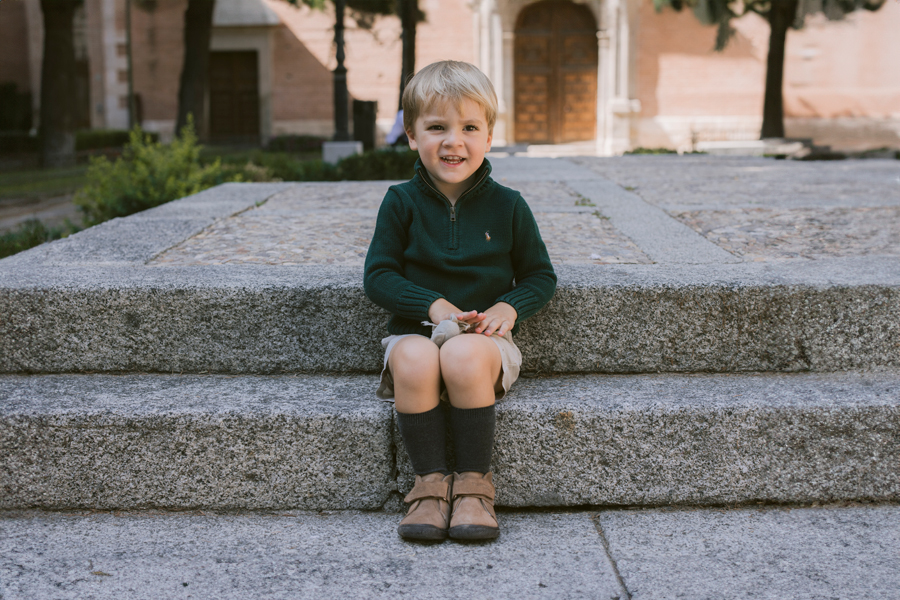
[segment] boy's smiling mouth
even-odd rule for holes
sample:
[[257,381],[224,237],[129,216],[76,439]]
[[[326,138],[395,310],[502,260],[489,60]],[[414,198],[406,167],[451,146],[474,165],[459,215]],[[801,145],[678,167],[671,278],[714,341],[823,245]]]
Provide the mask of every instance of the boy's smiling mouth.
[[456,165],[461,163],[465,160],[463,157],[455,156],[445,156],[441,157],[441,161],[451,165]]

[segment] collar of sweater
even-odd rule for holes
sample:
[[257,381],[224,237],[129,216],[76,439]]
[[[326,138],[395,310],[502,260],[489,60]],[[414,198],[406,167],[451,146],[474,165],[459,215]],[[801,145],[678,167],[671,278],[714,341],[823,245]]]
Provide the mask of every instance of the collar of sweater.
[[[438,191],[431,178],[420,159],[417,159],[414,169],[416,174],[411,181],[415,184],[418,189],[425,194],[431,196],[440,200],[449,202],[446,196]],[[492,168],[490,163],[486,157],[482,164],[475,172],[475,185],[461,194],[458,201],[479,195],[488,185]]]

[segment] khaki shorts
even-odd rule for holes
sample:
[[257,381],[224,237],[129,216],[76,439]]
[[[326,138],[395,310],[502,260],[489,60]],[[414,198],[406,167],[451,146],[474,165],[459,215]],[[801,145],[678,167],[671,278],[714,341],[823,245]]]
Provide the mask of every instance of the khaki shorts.
[[[501,355],[501,368],[502,372],[501,381],[502,389],[496,392],[495,399],[500,400],[507,394],[511,386],[519,376],[522,360],[521,353],[513,341],[511,333],[507,332],[503,337],[495,334],[490,337],[497,345]],[[400,339],[416,334],[406,334],[402,335],[392,335],[382,339],[382,345],[385,349],[384,364],[379,387],[376,392],[377,397],[384,400],[390,400],[394,399],[393,379],[388,364],[388,359],[393,348]],[[449,401],[447,391],[442,382],[441,389],[441,400],[445,402]]]

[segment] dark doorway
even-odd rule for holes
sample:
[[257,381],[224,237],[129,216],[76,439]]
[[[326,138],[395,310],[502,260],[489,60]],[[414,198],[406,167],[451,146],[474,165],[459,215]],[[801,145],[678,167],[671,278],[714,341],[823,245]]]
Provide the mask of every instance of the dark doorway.
[[586,6],[560,0],[545,0],[525,7],[518,17],[515,34],[515,141],[521,143],[562,143],[596,139],[596,125],[598,49],[596,20]]
[[260,108],[257,51],[252,51],[210,52],[209,77],[209,123],[210,141],[219,143],[258,144],[260,137]]

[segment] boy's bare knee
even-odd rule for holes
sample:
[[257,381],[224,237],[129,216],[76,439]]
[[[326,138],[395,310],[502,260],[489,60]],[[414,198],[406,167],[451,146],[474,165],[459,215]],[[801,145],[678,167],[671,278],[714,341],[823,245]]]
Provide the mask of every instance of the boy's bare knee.
[[389,361],[392,374],[395,380],[408,374],[414,377],[440,376],[440,369],[439,352],[437,346],[427,338],[420,336],[415,336],[402,339],[395,345],[390,354]]
[[500,361],[499,351],[493,341],[486,337],[474,334],[456,336],[445,343],[440,350],[440,364],[442,377],[446,380],[450,379],[486,376],[490,375]]

